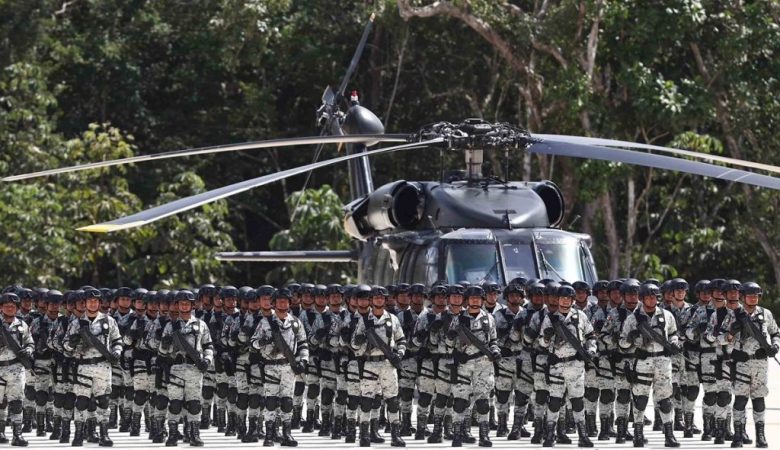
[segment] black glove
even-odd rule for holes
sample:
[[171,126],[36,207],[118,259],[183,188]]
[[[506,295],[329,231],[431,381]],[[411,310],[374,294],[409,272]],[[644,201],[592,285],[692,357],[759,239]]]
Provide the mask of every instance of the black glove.
[[460,325],[465,327],[470,328],[471,323],[471,319],[469,316],[465,315],[460,315],[458,319],[459,319],[459,323]]
[[551,322],[554,323],[558,322],[560,318],[561,317],[557,314],[551,314],[549,317]]
[[451,328],[447,331],[446,336],[447,338],[452,340],[456,338],[457,338],[458,334],[457,330]]
[[707,323],[705,322],[701,322],[697,325],[697,329],[700,333],[706,331],[707,327]]
[[392,353],[389,358],[389,362],[394,366],[396,366],[400,365],[402,359],[399,354],[395,353]]
[[767,353],[769,357],[775,357],[778,353],[779,349],[777,344],[773,344],[770,348]]
[[637,339],[641,334],[638,330],[631,330],[628,334],[627,338],[629,339],[627,340],[633,341]]
[[180,320],[177,320],[172,323],[172,330],[175,331],[180,331],[182,328],[182,323],[184,323]]
[[298,375],[302,374],[306,372],[307,362],[308,361],[297,361],[293,367],[293,372]]
[[172,345],[173,341],[173,336],[169,335],[163,336],[161,339],[161,345],[165,347],[169,347]]
[[350,328],[345,326],[346,327],[341,328],[340,333],[341,338],[345,340],[348,340],[350,336]]
[[515,318],[513,322],[513,327],[516,331],[520,332],[522,329],[524,325],[524,320],[521,318]]
[[548,340],[552,339],[555,334],[555,330],[551,327],[549,327],[544,329],[543,334],[544,338]]
[[319,341],[324,339],[327,336],[328,330],[324,328],[321,328],[316,330],[314,334],[315,338]]
[[205,373],[208,369],[210,365],[209,359],[203,358],[201,360],[197,362],[196,366],[200,371]]
[[418,330],[415,334],[415,338],[419,341],[423,341],[428,337],[428,333],[424,330]]
[[491,359],[490,357],[491,362],[494,362],[500,359],[501,359],[501,351],[498,349],[493,349],[491,352]]
[[439,332],[442,328],[444,324],[442,320],[440,319],[436,319],[438,320],[435,320],[431,323],[430,328],[431,332],[435,333]]
[[365,334],[358,334],[353,337],[354,344],[358,346],[362,345],[366,342],[367,338]]
[[744,352],[737,350],[733,350],[730,356],[733,361],[740,362],[745,362],[749,360],[748,354]]
[[[70,346],[74,348],[80,345],[81,341],[81,335],[79,334],[72,334],[68,337],[70,344]],[[5,344],[4,340],[3,343]]]
[[748,315],[747,314],[745,310],[741,308],[735,310],[735,317],[738,321],[747,318]]
[[603,328],[604,324],[604,321],[602,320],[596,320],[593,325],[595,330],[599,331]]
[[731,334],[736,334],[742,331],[743,329],[743,323],[740,321],[736,321],[731,324],[730,331]]
[[644,323],[648,322],[649,317],[647,315],[643,314],[639,313],[641,314],[635,314],[635,316],[637,323]]

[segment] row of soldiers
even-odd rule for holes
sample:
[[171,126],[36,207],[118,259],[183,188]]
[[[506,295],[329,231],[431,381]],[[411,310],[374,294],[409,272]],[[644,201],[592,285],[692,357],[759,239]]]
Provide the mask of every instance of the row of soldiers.
[[[84,440],[112,446],[108,430],[117,424],[121,431],[140,436],[143,416],[151,440],[171,446],[182,440],[196,447],[203,444],[198,431],[213,426],[244,441],[296,446],[290,431],[297,428],[364,446],[384,442],[379,421],[386,415],[392,446],[404,446],[403,435],[435,444],[451,438],[453,446],[478,442],[470,433],[472,420],[479,426],[479,446],[490,446],[492,411],[498,412],[495,436],[514,440],[526,437],[545,446],[571,442],[565,432],[576,429],[579,447],[592,447],[589,437],[644,446],[645,411],[652,388],[656,407],[655,425],[664,431],[666,446],[676,447],[675,429],[691,438],[697,431],[693,423],[694,404],[703,386],[703,440],[726,441],[733,416],[732,448],[750,442],[745,429],[745,406],[752,398],[757,447],[765,447],[764,419],[767,359],[776,355],[780,337],[771,312],[757,305],[762,295],[760,285],[732,280],[699,281],[692,290],[697,303],[687,303],[688,283],[680,278],[667,282],[628,280],[565,283],[517,279],[505,286],[437,283],[429,289],[420,284],[385,287],[295,284],[279,289],[204,285],[195,290],[163,291],[96,289],[88,286],[67,293],[9,287],[0,299],[5,322],[0,348],[0,375],[7,383],[0,388],[13,429],[13,445],[26,445],[21,433],[35,425],[39,436],[51,430],[51,439],[70,442],[71,421],[76,422],[72,445],[82,445]],[[527,417],[533,420],[534,435],[524,429]],[[627,429],[633,412],[633,436]],[[416,397],[416,425],[411,425]],[[511,431],[508,418],[514,405]]]

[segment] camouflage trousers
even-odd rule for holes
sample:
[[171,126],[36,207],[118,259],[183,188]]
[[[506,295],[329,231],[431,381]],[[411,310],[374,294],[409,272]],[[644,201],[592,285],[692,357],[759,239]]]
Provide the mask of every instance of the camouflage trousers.
[[168,396],[170,400],[168,421],[178,421],[183,415],[191,423],[199,423],[202,408],[201,397],[203,378],[203,374],[195,365],[189,364],[173,364],[170,369],[170,381],[168,384]]
[[520,388],[520,381],[518,375],[518,366],[522,364],[522,361],[518,359],[520,357],[512,355],[501,358],[494,362],[494,366],[497,412],[509,414],[510,405],[509,400],[511,392]]
[[[0,398],[5,398],[4,403],[7,401],[9,405],[8,415],[12,423],[22,423],[22,405],[24,389],[26,382],[27,372],[19,362],[6,366],[0,367]],[[15,402],[14,405],[18,404],[18,408],[10,409],[11,402]]]
[[332,356],[332,354],[328,354],[323,358],[321,358],[320,367],[320,383],[321,395],[320,393],[322,411],[328,414],[332,413],[334,409],[334,401],[338,383],[338,375],[340,371],[336,365],[336,361]]
[[419,369],[419,374],[417,380],[417,389],[420,396],[426,395],[433,401],[434,407],[434,415],[441,416],[445,414],[451,391],[450,376],[450,367],[452,363],[452,359],[446,359],[436,355],[422,360]]
[[[306,410],[312,412],[312,415],[316,407],[320,405],[320,395],[321,390],[320,386],[321,380],[321,362],[318,357],[314,356],[310,360],[306,368],[305,378],[306,390]],[[309,352],[313,352],[311,348]]]
[[[738,362],[734,363],[732,374],[734,378],[733,385],[733,389],[735,397],[740,397],[753,399],[753,416],[754,422],[765,422],[765,412],[763,408],[759,407],[760,411],[757,411],[756,399],[763,399],[767,397],[768,393],[768,363],[766,358],[761,359],[754,359],[744,362]],[[746,423],[745,405],[735,400],[733,415],[735,423]]]
[[348,401],[347,412],[347,418],[357,420],[361,393],[361,384],[358,361],[352,358],[345,365],[345,381],[348,398],[352,398],[352,402]]
[[[361,378],[361,395],[362,399],[367,399],[382,398],[386,400],[397,397],[399,391],[397,370],[386,360],[384,361],[365,361],[363,367]],[[374,408],[369,411],[362,407],[358,418],[360,422],[368,422],[378,411]],[[393,418],[390,413],[387,418],[395,423],[399,422],[399,418],[396,413]]]
[[132,410],[135,413],[143,412],[150,398],[151,394],[154,390],[154,376],[151,372],[150,374],[145,368],[142,370],[135,371],[133,377],[133,388],[135,395]]
[[266,401],[266,406],[264,416],[265,422],[274,421],[279,417],[284,422],[291,420],[293,406],[293,402],[292,398],[294,390],[295,378],[294,373],[287,361],[282,361],[265,365],[265,378],[263,386],[263,395]]
[[52,376],[52,359],[35,359],[34,370],[36,376],[34,382],[34,388],[36,392],[36,411],[40,413],[53,409],[53,404],[51,401],[51,395],[54,390],[54,384]]
[[[495,379],[494,368],[486,356],[480,356],[476,358],[457,365],[457,378],[455,383],[452,388],[452,394],[454,398],[455,405],[454,410],[454,422],[458,423],[471,416],[466,415],[469,410],[468,405],[482,400],[486,406],[491,392],[495,385]],[[477,409],[478,421],[483,422],[488,420],[489,408]],[[458,407],[465,402],[466,408]]]
[[240,358],[236,363],[235,383],[238,395],[239,416],[261,417],[262,413],[261,405],[264,387],[263,384],[263,375],[261,367],[257,364],[250,364],[247,358]]
[[76,396],[76,408],[74,414],[74,420],[78,422],[83,422],[91,416],[88,411],[90,400],[94,398],[97,405],[95,416],[99,423],[108,422],[108,416],[109,398],[111,391],[112,371],[109,362],[101,362],[94,364],[79,364],[76,376],[76,381],[73,386],[73,391]]
[[571,404],[575,422],[579,423],[584,421],[584,405],[583,400],[585,384],[585,367],[584,362],[577,360],[570,361],[553,364],[549,366],[549,388],[550,398],[548,402],[546,422],[554,424],[557,422],[560,411],[563,405],[564,395],[568,397]]
[[[659,405],[661,401],[671,399],[673,393],[672,378],[672,362],[670,358],[666,356],[652,356],[654,357],[640,358],[635,361],[634,370],[636,381],[632,386],[632,393],[635,401],[634,415],[634,419],[637,424],[644,420],[645,412],[647,400],[637,401],[638,397],[649,397],[650,389],[652,385],[654,404]],[[672,411],[671,410],[664,412],[662,409],[660,412],[663,423],[669,423],[672,419]]]
[[685,377],[685,362],[683,354],[679,354],[671,356],[672,372],[672,383],[674,395],[672,397],[672,401],[675,409],[682,409],[682,396],[679,394],[684,383]]
[[411,414],[413,409],[413,398],[416,385],[416,381],[418,377],[418,360],[414,357],[407,357],[401,361],[402,370],[399,374],[400,408],[400,412]]
[[[684,374],[682,380],[682,385],[686,387],[689,394],[692,392],[695,387],[697,394],[700,383],[699,372],[700,372],[699,367],[701,363],[701,360],[699,351],[686,350],[685,353],[686,357]],[[696,398],[691,399],[684,395],[682,407],[684,412],[693,412],[695,409]]]
[[[534,403],[534,417],[538,418],[542,418],[546,415],[547,405],[546,401],[549,396],[549,389],[547,376],[548,370],[547,356],[546,353],[540,353],[533,356],[532,363],[534,392],[536,393]],[[538,395],[541,393],[545,393],[547,395]]]
[[631,394],[632,386],[627,380],[627,374],[626,369],[631,370],[635,361],[634,355],[621,355],[615,358],[615,368],[612,385],[616,392],[616,399],[614,409],[616,418],[621,418],[628,419],[631,405]]
[[715,353],[701,353],[701,376],[705,397],[704,413],[711,412],[716,419],[726,419],[730,410],[731,382],[730,365],[728,361],[724,361]]
[[[615,376],[613,370],[613,366],[608,355],[604,355],[596,359],[598,370],[596,374],[597,380],[597,386],[599,390],[599,417],[605,419],[612,416],[614,412],[615,396]],[[595,371],[592,367],[590,371]]]

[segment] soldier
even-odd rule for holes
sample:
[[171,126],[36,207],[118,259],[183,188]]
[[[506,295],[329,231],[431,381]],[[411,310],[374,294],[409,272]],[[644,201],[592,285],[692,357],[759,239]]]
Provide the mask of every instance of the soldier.
[[[126,347],[125,353],[130,352],[127,364],[133,384],[133,401],[131,419],[130,436],[140,436],[141,426],[141,417],[150,398],[153,387],[151,360],[152,353],[143,340],[151,328],[153,319],[146,316],[147,307],[150,303],[157,302],[156,291],[150,291],[143,294],[141,298],[133,299],[134,316],[129,326],[123,334],[123,341]],[[145,416],[148,424],[151,420],[148,409]]]
[[[541,346],[538,337],[541,331],[541,326],[546,316],[555,312],[558,304],[556,292],[560,285],[556,282],[551,282],[546,285],[541,282],[537,282],[530,286],[531,303],[535,313],[528,315],[527,323],[523,327],[523,338],[527,346],[531,349],[535,396],[534,415],[534,431],[531,441],[532,445],[541,443],[545,433],[544,429],[546,425],[545,417],[549,395],[549,388],[546,375],[548,371],[547,358],[547,349]],[[563,433],[559,442],[563,443],[567,439]],[[538,303],[543,303],[543,307],[538,307]]]
[[[47,341],[47,345],[54,353],[53,378],[54,384],[53,391],[55,424],[61,425],[55,428],[50,436],[50,440],[60,440],[60,443],[70,443],[70,422],[73,416],[73,408],[75,404],[75,395],[72,390],[70,371],[70,352],[66,351],[62,345],[70,319],[75,307],[74,291],[69,291],[62,295],[65,306],[64,314],[58,317],[50,331]],[[0,440],[4,440],[4,435]]]
[[[109,411],[109,428],[116,428],[118,419],[120,427],[118,431],[123,432],[129,431],[131,415],[131,408],[124,409],[125,397],[124,374],[119,364],[112,365],[112,374]],[[113,300],[116,309],[109,315],[116,321],[118,326],[125,326],[126,321],[131,317],[131,308],[134,291],[127,287],[119,287],[115,294]]]
[[[319,361],[320,380],[319,385],[321,392],[322,423],[319,436],[330,436],[333,426],[334,410],[333,403],[336,394],[338,374],[336,356],[338,349],[333,340],[340,320],[339,316],[343,302],[343,289],[341,285],[332,284],[322,289],[318,287],[315,297],[315,304],[322,320],[322,326],[314,331],[314,338],[310,342],[319,347],[316,351],[316,357]],[[320,311],[319,307],[322,302],[321,298],[325,299],[325,308]]]
[[[607,313],[606,309],[609,299],[607,291],[608,281],[600,280],[594,284],[592,290],[586,282],[576,282],[572,285],[577,293],[575,307],[583,311],[593,326],[595,335],[599,336]],[[611,368],[606,357],[594,357],[594,365],[586,366],[585,385],[585,422],[589,438],[598,435],[596,422],[601,386],[599,376],[600,372],[607,372],[607,376],[611,378]],[[606,355],[601,340],[597,339],[596,344],[599,355]],[[591,294],[595,295],[597,301],[589,303],[588,299]]]
[[[32,431],[33,421],[35,414],[35,384],[36,376],[35,372],[32,368],[27,371],[24,389],[23,410],[23,425],[22,432],[27,433]],[[20,304],[18,309],[17,316],[25,322],[29,327],[34,319],[43,315],[39,312],[32,309],[39,296],[37,292],[27,288],[22,288],[15,291],[20,299]]]
[[265,317],[259,321],[251,338],[251,347],[259,352],[264,361],[265,369],[265,382],[262,387],[266,405],[264,418],[266,427],[264,446],[273,446],[277,418],[281,418],[282,428],[281,446],[298,446],[291,434],[291,422],[293,407],[294,374],[304,372],[308,363],[308,345],[302,322],[288,312],[292,294],[288,289],[284,288],[276,292],[273,297],[274,314]]
[[[672,379],[673,393],[672,400],[674,408],[674,431],[685,431],[686,427],[683,421],[682,406],[682,401],[683,397],[687,397],[687,388],[682,381],[685,379],[685,367],[684,352],[671,355],[672,367]],[[681,348],[684,340],[683,317],[689,316],[689,310],[691,306],[686,300],[688,294],[689,286],[686,280],[681,278],[676,278],[670,281],[669,289],[672,296],[672,304],[668,309],[672,314],[676,323],[678,336]]]
[[222,367],[222,375],[218,375],[218,389],[222,389],[222,383],[227,384],[227,399],[228,425],[225,431],[225,436],[235,436],[242,440],[246,432],[246,408],[240,408],[237,403],[238,399],[238,392],[236,382],[236,352],[229,346],[230,330],[234,322],[240,321],[240,313],[236,308],[239,294],[239,290],[231,286],[225,286],[221,291],[223,302],[222,328],[219,332],[218,337],[219,344],[215,349],[219,351],[215,354]]
[[771,312],[758,305],[763,293],[761,286],[754,282],[747,282],[741,288],[744,306],[735,310],[727,338],[735,345],[731,355],[733,362],[732,374],[735,399],[733,407],[734,415],[734,436],[731,448],[742,448],[744,441],[746,418],[745,409],[748,399],[752,400],[754,421],[756,432],[756,448],[768,448],[765,433],[765,398],[768,394],[767,358],[774,358],[780,348],[780,331]]
[[364,297],[359,298],[358,307],[361,314],[352,337],[351,345],[361,366],[361,380],[360,447],[370,446],[372,439],[377,437],[378,420],[375,416],[379,399],[385,400],[389,417],[391,421],[391,446],[404,448],[405,444],[400,435],[400,429],[398,393],[398,376],[396,368],[400,367],[406,348],[406,340],[397,317],[384,310],[388,294],[386,289],[380,286],[373,286],[371,290],[370,311]]
[[365,297],[363,303],[368,304],[371,290],[368,285],[360,285],[352,288],[348,293],[348,311],[344,318],[339,331],[339,342],[342,353],[346,359],[344,370],[347,389],[346,427],[344,432],[345,436],[345,443],[356,443],[356,429],[358,410],[360,403],[360,376],[359,363],[351,346],[352,337],[359,321],[362,317],[358,311],[358,297]]
[[[161,290],[155,295],[155,299],[159,304],[159,310],[156,319],[152,320],[148,333],[144,336],[142,346],[149,349],[151,356],[151,362],[154,374],[154,396],[152,416],[151,438],[153,443],[164,443],[167,437],[167,432],[165,427],[167,411],[169,406],[169,400],[167,387],[164,381],[169,380],[168,371],[170,367],[170,359],[159,352],[160,343],[164,329],[169,321],[169,311],[173,297],[173,293],[167,290]],[[147,313],[151,320],[151,312],[154,308],[151,302],[147,307]]]
[[[5,398],[8,403],[8,412],[13,434],[12,446],[28,446],[27,442],[22,435],[22,426],[23,394],[27,374],[22,361],[26,361],[31,367],[34,344],[28,325],[21,319],[16,316],[20,303],[20,299],[16,294],[9,292],[0,296],[0,309],[2,309],[3,323],[3,338],[0,344],[0,378],[5,382],[0,385],[0,398]],[[15,340],[15,345],[19,347],[18,351],[13,350],[8,338]],[[0,425],[4,438],[5,420]]]
[[[515,410],[513,432],[524,420],[528,397],[521,393],[518,368],[519,364],[519,356],[522,348],[519,342],[511,339],[510,336],[514,321],[524,301],[525,293],[524,286],[516,284],[511,284],[504,289],[504,298],[508,306],[494,309],[493,316],[495,320],[497,333],[497,343],[501,352],[501,357],[494,363],[495,385],[495,392],[498,414],[496,437],[505,437],[509,434],[508,425],[508,418],[510,406],[509,402],[512,391],[515,391]],[[486,292],[486,308],[489,312],[490,297],[496,295]],[[489,290],[494,291],[494,287],[490,285]]]
[[[213,364],[205,375],[204,373],[202,390],[203,408],[199,428],[202,430],[208,429],[211,424],[212,408],[216,391],[216,372]],[[198,290],[197,298],[200,304],[200,308],[195,311],[196,317],[202,320],[208,325],[213,314],[213,308],[214,298],[219,296],[219,290],[212,284],[203,284]],[[216,406],[214,409],[214,417],[218,417]]]
[[[683,347],[680,343],[675,319],[671,312],[657,307],[659,288],[652,283],[640,286],[639,296],[643,304],[626,318],[620,336],[619,344],[621,348],[628,351],[635,348],[636,360],[633,370],[635,381],[632,385],[632,392],[634,400],[634,428],[633,443],[634,447],[645,447],[643,430],[645,409],[648,403],[650,387],[653,387],[654,401],[660,410],[665,438],[665,447],[680,447],[673,434],[672,407],[672,363],[669,349],[674,349],[678,352]],[[672,283],[672,289],[680,285],[677,283]]]
[[701,434],[700,430],[694,425],[694,417],[695,405],[700,389],[699,375],[701,371],[700,338],[692,338],[690,332],[691,326],[696,319],[699,310],[711,309],[711,301],[710,280],[699,280],[694,287],[694,292],[697,302],[680,315],[681,331],[684,337],[683,341],[685,361],[685,369],[682,381],[685,392],[682,404],[685,425],[684,438],[692,438],[694,434]]
[[471,285],[464,292],[468,308],[464,311],[451,310],[457,316],[451,320],[446,336],[446,344],[453,354],[457,375],[456,382],[452,388],[454,403],[453,409],[455,414],[453,422],[454,435],[452,443],[453,448],[462,446],[464,430],[469,427],[470,416],[468,412],[471,400],[478,414],[479,432],[479,445],[485,447],[493,446],[489,436],[489,395],[495,384],[494,368],[492,363],[501,357],[501,351],[498,347],[495,319],[483,309],[484,291],[480,286]]
[[52,399],[54,388],[52,373],[53,350],[48,346],[48,337],[59,316],[59,307],[63,297],[61,291],[53,290],[43,294],[44,298],[38,302],[39,308],[44,314],[34,319],[30,327],[30,332],[35,342],[34,364],[34,371],[37,375],[35,379],[36,429],[36,435],[40,437],[46,435],[46,430],[61,427],[61,420],[52,424],[54,409]]
[[[331,354],[335,371],[335,403],[331,414],[333,418],[331,440],[341,440],[346,426],[346,412],[348,397],[348,388],[346,374],[346,368],[347,356],[341,344],[341,331],[344,327],[350,312],[344,305],[345,299],[349,298],[348,292],[353,289],[354,285],[341,286],[337,284],[330,284],[328,288],[328,300],[333,322],[329,329],[327,346]],[[326,425],[323,420],[323,430]]]
[[[401,363],[402,370],[399,371],[399,388],[401,423],[401,436],[411,436],[414,430],[411,424],[415,387],[418,374],[418,357],[419,348],[413,342],[414,331],[418,317],[422,310],[422,305],[418,302],[412,308],[411,287],[405,283],[401,283],[396,286],[397,300],[397,309],[396,313],[407,341],[407,348]],[[420,291],[418,286],[415,291]]]
[[78,369],[75,375],[73,389],[76,396],[75,431],[72,446],[83,446],[84,427],[91,401],[95,402],[97,406],[95,418],[100,428],[100,446],[114,446],[108,434],[109,404],[112,376],[111,366],[118,363],[122,350],[121,336],[116,321],[111,317],[100,312],[100,300],[102,295],[99,290],[87,287],[78,301],[86,306],[84,314],[75,318],[69,323],[62,347],[78,356]]
[[168,418],[169,437],[166,446],[176,446],[178,439],[178,422],[184,408],[186,411],[185,423],[192,424],[184,430],[189,432],[189,442],[191,446],[204,446],[199,434],[199,425],[202,409],[201,398],[203,375],[213,363],[214,351],[209,330],[204,322],[191,314],[195,298],[194,294],[186,289],[175,293],[175,300],[179,310],[179,318],[166,323],[160,342],[159,352],[172,358],[172,363],[169,370],[171,381],[168,386],[169,407]]
[[[323,328],[322,316],[315,306],[317,294],[322,290],[320,297],[323,311],[325,306],[326,298],[324,294],[325,286],[318,287],[308,282],[301,285],[301,304],[302,308],[300,318],[308,337],[310,356],[307,369],[303,375],[306,392],[306,418],[302,426],[302,432],[309,433],[313,431],[319,416],[317,412],[320,390],[320,362],[317,356],[317,330]],[[297,382],[294,393],[298,396],[299,388]],[[319,336],[323,336],[321,331]],[[302,397],[303,391],[300,391]]]
[[[714,372],[715,346],[705,339],[706,330],[710,319],[715,311],[715,296],[717,291],[718,297],[724,298],[719,286],[726,280],[720,279],[713,279],[707,286],[711,300],[703,307],[698,308],[686,328],[686,337],[688,342],[699,342],[699,380],[702,386],[704,393],[702,406],[703,420],[703,429],[701,441],[712,441],[713,430],[715,423],[714,417],[717,399],[717,393]],[[725,298],[719,304],[725,303]]]

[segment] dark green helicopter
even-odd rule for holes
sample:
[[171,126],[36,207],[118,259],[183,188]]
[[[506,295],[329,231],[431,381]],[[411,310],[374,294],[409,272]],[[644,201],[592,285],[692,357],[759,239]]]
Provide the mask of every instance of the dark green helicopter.
[[[403,282],[431,284],[438,280],[475,283],[494,282],[505,284],[516,277],[595,282],[597,277],[589,235],[560,230],[565,208],[562,192],[552,181],[516,182],[483,175],[482,165],[485,152],[500,152],[508,162],[510,152],[524,152],[618,162],[695,174],[780,190],[780,178],[734,168],[734,166],[780,173],[780,167],[671,148],[613,140],[572,136],[534,134],[506,123],[490,123],[474,118],[458,123],[438,122],[407,134],[385,134],[383,124],[375,114],[359,104],[355,91],[346,100],[344,93],[364,47],[371,28],[372,15],[346,73],[336,91],[326,88],[317,116],[321,131],[319,136],[273,140],[182,150],[87,164],[7,177],[6,182],[53,174],[185,156],[298,145],[317,145],[314,163],[263,176],[164,204],[120,219],[79,228],[90,232],[109,232],[138,227],[181,212],[264,185],[313,170],[345,162],[349,165],[351,200],[345,208],[344,228],[357,241],[353,251],[310,250],[277,252],[271,251],[217,253],[218,260],[230,261],[301,262],[357,262],[359,282],[384,285]],[[369,157],[407,150],[422,152],[463,152],[466,170],[443,172],[439,181],[397,180],[374,189]],[[346,155],[317,162],[325,144],[346,144]],[[382,143],[399,144],[372,150],[367,148]],[[728,164],[714,165],[677,156]],[[655,151],[676,156],[667,156],[635,150]]]

